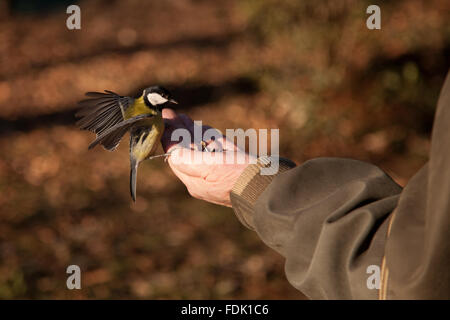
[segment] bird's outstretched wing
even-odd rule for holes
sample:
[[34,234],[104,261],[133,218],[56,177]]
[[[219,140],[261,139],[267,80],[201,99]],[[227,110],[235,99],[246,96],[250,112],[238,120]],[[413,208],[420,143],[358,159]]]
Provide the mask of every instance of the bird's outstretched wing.
[[[124,120],[124,113],[127,108],[133,104],[134,100],[133,98],[125,96],[121,96],[111,91],[105,90],[106,93],[94,92],[87,92],[86,95],[91,98],[80,101],[79,104],[82,109],[76,113],[76,117],[82,118],[75,123],[82,129],[91,131],[97,134],[97,138],[105,132],[119,123]],[[102,143],[103,146],[108,150],[113,151],[117,146],[120,141],[120,138],[115,145]]]
[[118,144],[127,131],[128,131],[134,126],[138,125],[148,119],[155,116],[151,114],[143,114],[138,116],[125,120],[106,130],[97,136],[96,140],[95,140],[89,145],[89,149],[91,149],[100,143],[104,146],[109,150],[113,150]]

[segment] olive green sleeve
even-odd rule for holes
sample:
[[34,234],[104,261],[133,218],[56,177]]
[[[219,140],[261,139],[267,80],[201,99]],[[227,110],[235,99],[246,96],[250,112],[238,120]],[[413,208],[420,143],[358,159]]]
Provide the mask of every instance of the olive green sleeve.
[[241,221],[250,228],[256,231],[263,241],[286,258],[285,273],[291,284],[310,298],[319,299],[377,299],[378,290],[367,287],[367,268],[374,265],[380,267],[383,257],[388,218],[396,205],[401,188],[388,176],[376,166],[355,160],[331,158],[317,158],[292,169],[292,162],[283,159],[282,170],[270,177],[257,174],[259,164],[250,166],[233,189],[231,197],[234,209]]
[[254,206],[256,201],[260,195],[272,181],[275,176],[292,168],[295,167],[295,163],[290,160],[282,158],[276,158],[272,159],[279,162],[279,168],[277,174],[265,175],[260,174],[261,168],[265,168],[271,164],[271,158],[269,157],[262,157],[258,159],[257,163],[248,165],[235,184],[230,195],[234,211],[240,222],[250,229],[254,229],[253,224]]
[[[308,161],[295,168],[288,160],[280,160],[280,171],[272,176],[262,176],[258,171],[275,159],[263,159],[257,164],[249,165],[232,190],[231,197],[234,210],[242,222],[257,233],[264,242],[286,258],[285,273],[291,284],[310,298],[325,299],[450,299],[450,129],[450,72],[440,95],[433,129],[429,162],[411,178],[403,191],[388,175],[374,165],[350,159],[319,158]],[[369,284],[370,274],[373,270],[379,281],[375,281],[376,288]]]
[[382,298],[387,299],[450,299],[450,129],[450,73],[448,73],[438,101],[437,109],[434,120],[429,161],[408,183],[403,191],[393,217],[386,245],[385,267],[383,271],[383,283]]

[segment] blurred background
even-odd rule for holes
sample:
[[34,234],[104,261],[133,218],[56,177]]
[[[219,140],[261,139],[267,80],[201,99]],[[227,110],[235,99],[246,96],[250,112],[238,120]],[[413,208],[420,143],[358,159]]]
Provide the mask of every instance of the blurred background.
[[[158,84],[168,87],[180,103],[180,111],[217,128],[280,128],[280,153],[298,163],[319,156],[349,157],[371,162],[381,167],[402,185],[427,161],[430,135],[437,98],[450,64],[450,0],[401,0],[380,2],[382,23],[381,30],[367,30],[365,9],[374,1],[348,0],[335,1],[261,0],[44,1],[0,0],[0,298],[41,298],[194,299],[304,299],[303,295],[291,287],[284,275],[282,257],[264,245],[255,233],[241,226],[231,210],[193,199],[161,159],[148,161],[140,166],[137,203],[132,206],[128,188],[129,168],[127,143],[122,143],[114,154],[98,148],[88,152],[87,147],[94,135],[74,127],[76,103],[88,91],[112,90],[124,95],[134,95],[147,86]],[[80,265],[82,272],[82,290],[67,290],[65,269],[72,264]],[[81,30],[68,30],[66,8],[71,3],[81,7]]]

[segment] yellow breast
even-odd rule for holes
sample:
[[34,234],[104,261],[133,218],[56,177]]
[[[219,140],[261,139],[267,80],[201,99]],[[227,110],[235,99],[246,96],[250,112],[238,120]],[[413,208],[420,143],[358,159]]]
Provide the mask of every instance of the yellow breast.
[[144,101],[143,96],[139,97],[139,98],[135,99],[133,104],[126,109],[124,116],[125,120],[129,119],[136,116],[143,114],[151,114],[155,115],[159,112],[147,106]]

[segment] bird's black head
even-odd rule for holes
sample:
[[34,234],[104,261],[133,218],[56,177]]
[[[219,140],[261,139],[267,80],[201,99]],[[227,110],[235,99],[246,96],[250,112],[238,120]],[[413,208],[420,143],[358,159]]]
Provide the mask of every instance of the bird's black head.
[[178,104],[172,97],[171,93],[166,89],[160,86],[155,86],[144,89],[143,94],[144,100],[146,105],[157,109],[160,111],[171,103]]

